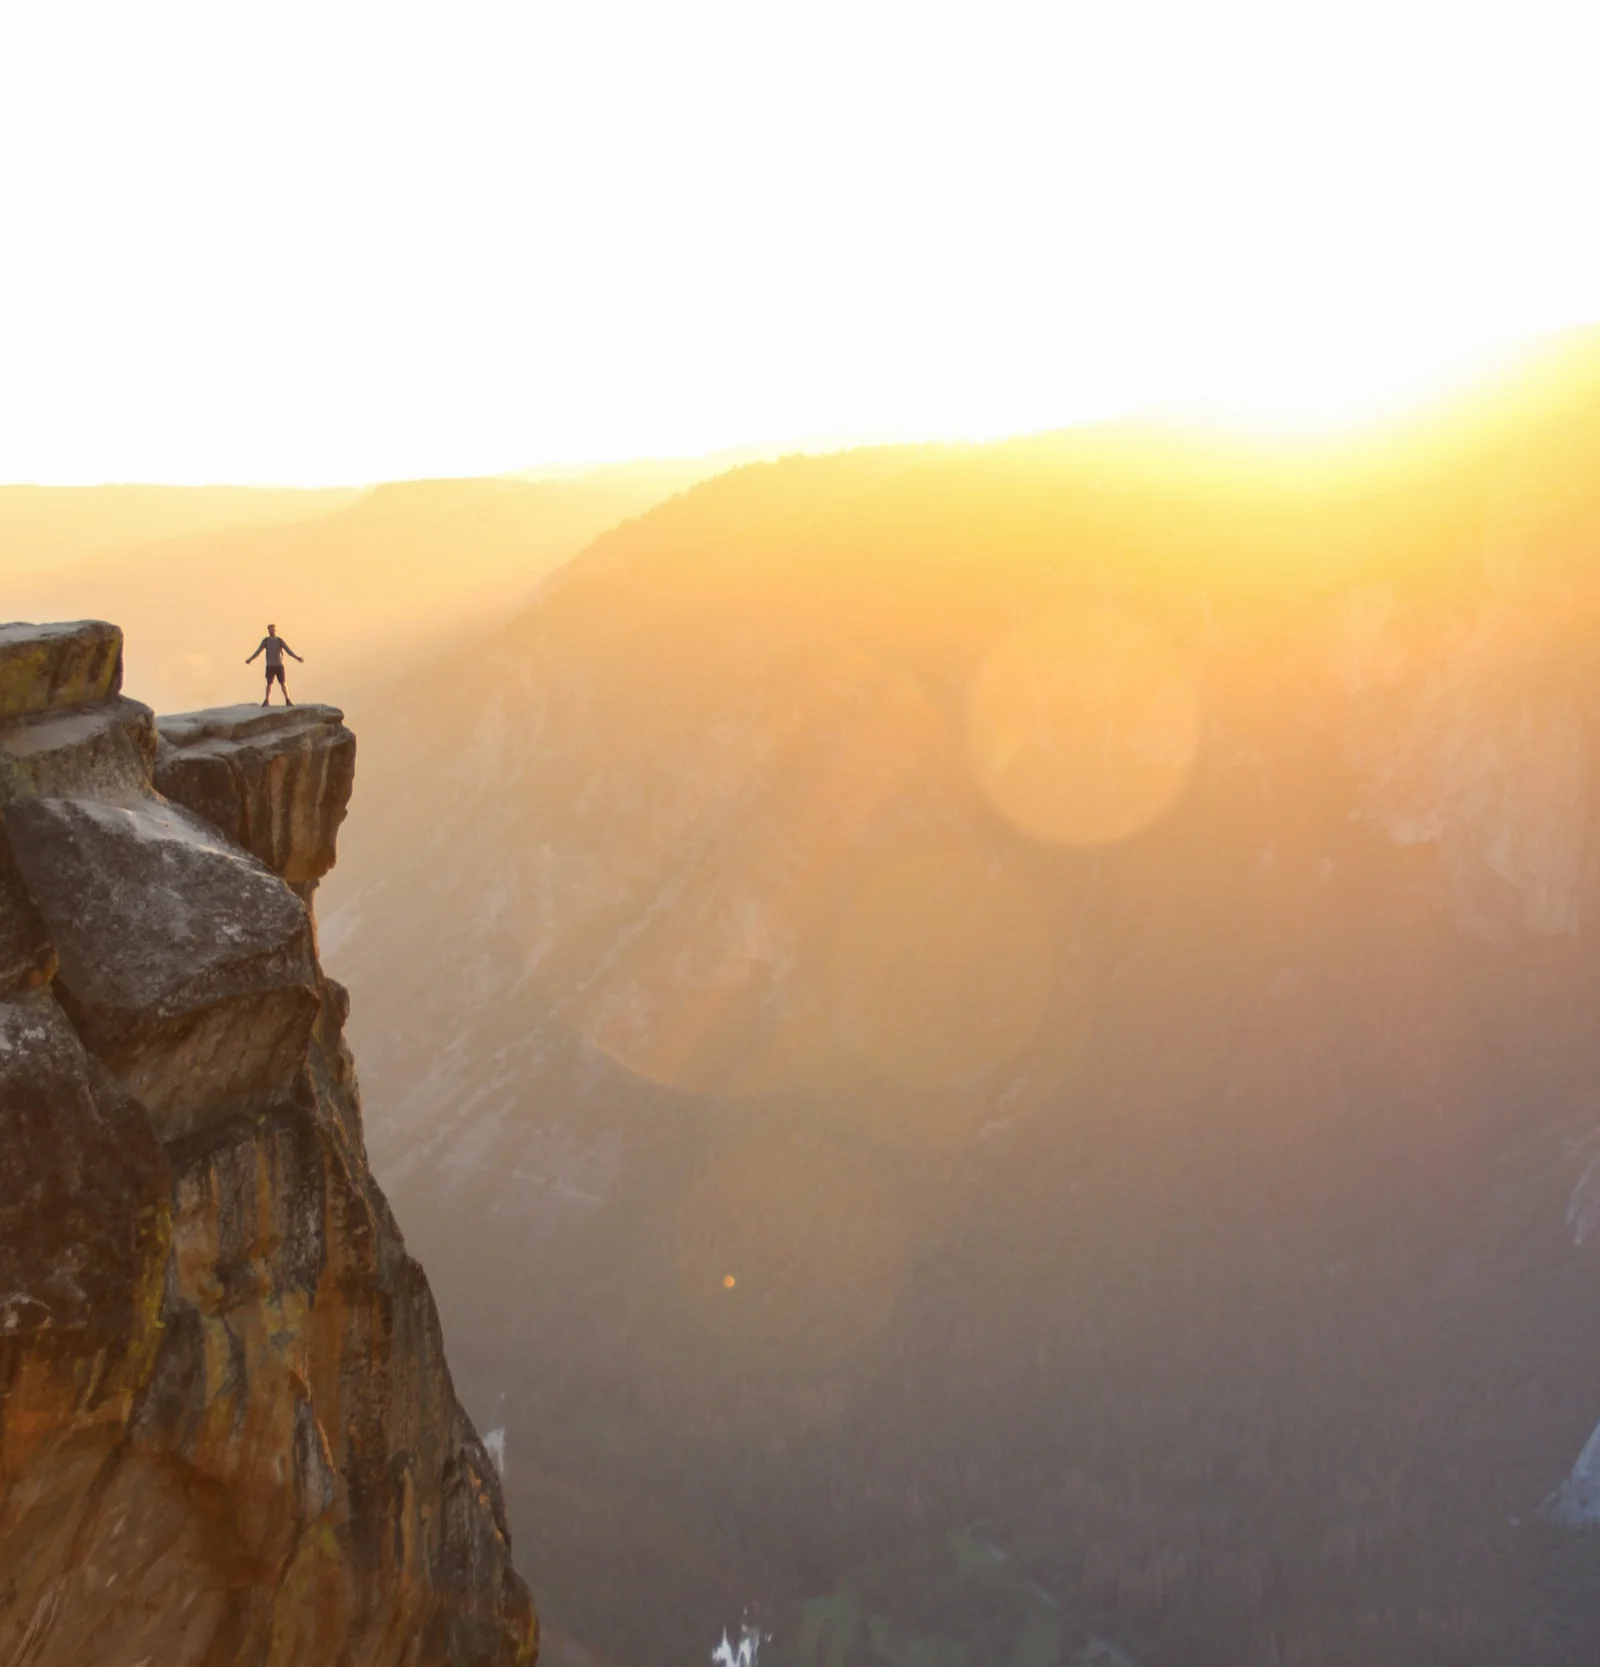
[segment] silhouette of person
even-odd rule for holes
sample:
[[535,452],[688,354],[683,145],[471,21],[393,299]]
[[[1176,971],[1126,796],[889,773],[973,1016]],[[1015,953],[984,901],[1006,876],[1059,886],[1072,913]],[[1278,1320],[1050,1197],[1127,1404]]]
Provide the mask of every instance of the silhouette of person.
[[286,653],[300,663],[304,663],[302,657],[295,653],[284,640],[277,636],[275,624],[268,623],[267,635],[245,663],[250,664],[264,652],[266,656],[265,666],[266,686],[261,706],[268,706],[273,682],[277,681],[283,693],[285,705],[293,706],[292,699],[288,696],[285,678],[283,657]]

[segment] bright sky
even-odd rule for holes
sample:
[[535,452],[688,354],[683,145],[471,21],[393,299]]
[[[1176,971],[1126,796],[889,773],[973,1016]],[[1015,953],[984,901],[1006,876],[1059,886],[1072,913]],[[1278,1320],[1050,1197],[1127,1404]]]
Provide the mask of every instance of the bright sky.
[[1005,434],[1170,401],[1229,418],[1337,419],[1411,390],[1513,338],[1600,317],[1600,226],[1593,175],[1600,148],[1600,11],[1577,0],[1204,0],[930,4],[930,0],[549,0],[509,3],[14,2],[0,6],[0,480],[350,482],[780,442]]

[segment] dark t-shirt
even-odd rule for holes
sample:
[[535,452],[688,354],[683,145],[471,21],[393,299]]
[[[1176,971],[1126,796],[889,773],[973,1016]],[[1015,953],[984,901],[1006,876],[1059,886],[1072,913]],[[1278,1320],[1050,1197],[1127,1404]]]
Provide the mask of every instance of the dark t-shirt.
[[284,654],[288,646],[284,640],[275,635],[269,635],[263,639],[256,653],[266,652],[266,666],[282,668],[284,661]]

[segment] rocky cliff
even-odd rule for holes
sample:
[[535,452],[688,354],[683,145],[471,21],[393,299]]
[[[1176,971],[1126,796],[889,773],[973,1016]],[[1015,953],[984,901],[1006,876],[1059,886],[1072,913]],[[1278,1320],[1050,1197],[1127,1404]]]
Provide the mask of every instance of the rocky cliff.
[[309,896],[328,868],[353,781],[354,741],[335,708],[231,709],[163,721],[121,694],[121,634],[113,625],[0,626],[0,1659],[36,1667],[64,1664],[495,1664],[533,1661],[538,1633],[526,1588],[513,1570],[497,1473],[455,1395],[432,1297],[366,1164],[354,1067],[342,1034],[348,999],[319,966]]

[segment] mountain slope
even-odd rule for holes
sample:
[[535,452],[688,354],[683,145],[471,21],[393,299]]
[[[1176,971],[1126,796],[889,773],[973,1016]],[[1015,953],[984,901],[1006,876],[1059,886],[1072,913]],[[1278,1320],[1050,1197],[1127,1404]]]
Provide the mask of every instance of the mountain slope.
[[[1037,1619],[1063,1652],[1109,1638],[1144,1665],[1384,1662],[1576,1666],[1600,1648],[1597,1549],[1541,1516],[1600,1416],[1595,1244],[1567,1224],[1595,1139],[1600,670],[1600,381],[1583,340],[1533,376],[1360,446],[1294,450],[1124,428],[960,450],[893,449],[751,467],[710,482],[595,543],[522,614],[394,690],[365,752],[367,816],[327,901],[323,947],[352,989],[376,1163],[429,1257],[469,1406],[506,1430],[508,1503],[561,1626],[625,1663],[689,1658],[758,1599],[779,1661],[822,1659],[823,1616],[860,1615],[853,1663],[933,1647],[1003,1661]],[[977,1523],[1059,1607],[1006,1621],[990,1588],[953,1574],[946,1537]]]
[[354,488],[315,489],[117,485],[82,487],[52,487],[0,484],[0,558],[8,575],[53,569],[122,548],[204,532],[297,521],[332,512],[351,503],[358,494]]

